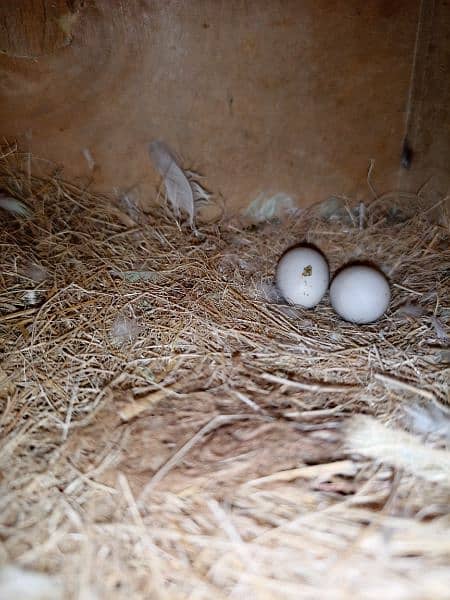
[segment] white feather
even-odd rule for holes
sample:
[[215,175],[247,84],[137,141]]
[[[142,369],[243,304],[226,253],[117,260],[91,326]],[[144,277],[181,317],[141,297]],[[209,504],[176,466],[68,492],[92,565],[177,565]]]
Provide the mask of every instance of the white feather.
[[29,570],[25,570],[8,564],[0,569],[0,598],[3,600],[61,600],[65,597],[63,591],[61,584],[57,579],[48,575]]
[[132,193],[125,193],[119,197],[119,201],[121,206],[129,217],[136,223],[140,223],[142,216],[142,214],[138,206],[137,198],[134,198]]
[[22,273],[24,276],[30,279],[36,283],[41,283],[45,281],[48,276],[48,272],[46,268],[40,265],[33,262],[30,262],[23,268]]
[[407,404],[403,409],[406,414],[411,427],[416,433],[428,435],[441,436],[449,440],[450,440],[450,416],[441,411],[437,406],[433,405],[422,406],[417,404],[409,406]]
[[140,328],[137,322],[134,318],[130,318],[125,316],[119,315],[112,324],[110,332],[110,336],[112,340],[115,345],[120,345],[132,341],[136,338],[139,333]]
[[39,290],[28,290],[24,293],[23,298],[23,302],[25,306],[33,306],[40,303],[43,300],[44,296]]
[[277,304],[283,301],[281,294],[273,281],[261,281],[254,283],[254,287],[257,299],[270,303],[275,303]]
[[431,482],[438,483],[448,487],[450,480],[450,453],[443,449],[436,449],[427,445],[418,437],[398,428],[392,429],[386,426],[374,418],[366,415],[358,415],[351,418],[346,427],[346,444],[348,452],[355,453],[391,465],[398,469],[404,469],[415,475]]
[[446,329],[443,323],[437,318],[433,316],[433,317],[430,318],[432,324],[435,330],[436,336],[438,339],[442,341],[447,342],[449,341],[449,337],[447,333]]
[[176,217],[179,218],[182,211],[187,215],[189,225],[194,228],[195,209],[197,203],[204,203],[209,200],[210,195],[194,178],[199,176],[191,171],[184,171],[179,165],[176,156],[164,142],[160,141],[154,141],[148,145],[150,157],[155,167],[163,178],[166,190],[168,200]]
[[397,313],[398,315],[407,317],[418,318],[424,315],[426,311],[422,307],[417,304],[410,302],[406,302],[398,308]]
[[279,193],[272,195],[265,193],[260,193],[250,204],[247,208],[244,214],[254,222],[259,223],[273,220],[273,219],[281,217],[294,211],[296,207],[293,199],[289,196],[283,193]]
[[32,213],[30,209],[22,202],[12,197],[0,193],[0,207],[9,212],[18,216],[26,217],[30,217]]
[[87,163],[89,170],[93,171],[95,167],[96,164],[94,159],[89,149],[85,147],[82,151],[82,153]]
[[252,271],[252,265],[246,260],[242,258],[237,254],[229,253],[223,254],[223,256],[219,264],[219,271],[223,273],[231,269],[238,269],[242,271]]

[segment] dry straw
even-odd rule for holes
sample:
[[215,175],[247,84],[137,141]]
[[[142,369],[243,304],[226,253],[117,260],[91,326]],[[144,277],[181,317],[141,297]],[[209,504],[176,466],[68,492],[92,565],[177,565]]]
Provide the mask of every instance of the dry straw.
[[[7,567],[0,576],[14,590],[11,573],[24,580],[35,571],[48,575],[44,586],[54,582],[51,598],[216,599],[230,598],[438,600],[448,598],[450,539],[448,482],[436,474],[448,473],[448,350],[445,336],[449,321],[449,230],[445,202],[390,193],[359,210],[342,199],[332,199],[338,210],[311,209],[275,222],[253,225],[234,218],[200,226],[198,236],[179,226],[161,206],[136,220],[109,199],[62,181],[58,174],[40,174],[40,164],[9,148],[0,160],[0,187],[34,211],[30,219],[2,214],[0,314],[1,357],[0,370],[0,562]],[[339,321],[326,299],[312,312],[282,305],[272,290],[276,259],[289,244],[303,240],[317,244],[329,257],[332,270],[351,259],[376,261],[391,279],[393,298],[389,313],[376,324],[359,327]],[[415,304],[420,310],[400,309]]]

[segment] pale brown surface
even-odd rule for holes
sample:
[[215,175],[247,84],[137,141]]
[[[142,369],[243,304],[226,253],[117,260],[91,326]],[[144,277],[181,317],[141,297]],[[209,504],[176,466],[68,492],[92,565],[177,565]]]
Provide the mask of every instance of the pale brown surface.
[[[64,165],[67,177],[82,176],[103,190],[135,188],[144,201],[159,180],[149,162],[145,144],[153,138],[163,138],[206,176],[210,190],[223,195],[229,208],[244,207],[260,192],[286,192],[305,205],[334,194],[368,195],[366,176],[369,159],[375,159],[374,182],[379,192],[401,184],[403,188],[413,188],[431,174],[439,171],[443,192],[448,178],[447,92],[449,59],[444,47],[449,28],[448,7],[438,0],[425,44],[433,43],[439,57],[435,67],[425,69],[426,96],[413,116],[422,133],[413,135],[413,143],[419,145],[411,170],[401,172],[400,160],[419,9],[419,0],[383,1],[255,1],[120,1],[99,0],[82,3],[57,2],[58,11],[67,4],[64,45],[57,34],[38,49],[39,59],[15,58],[22,42],[26,55],[31,44],[18,27],[16,39],[3,44],[0,59],[0,132],[9,139],[18,138],[24,148]],[[21,11],[25,30],[44,27],[41,10]],[[18,11],[16,7],[46,3],[20,2],[1,11]],[[435,107],[436,97],[442,98],[437,117]]]

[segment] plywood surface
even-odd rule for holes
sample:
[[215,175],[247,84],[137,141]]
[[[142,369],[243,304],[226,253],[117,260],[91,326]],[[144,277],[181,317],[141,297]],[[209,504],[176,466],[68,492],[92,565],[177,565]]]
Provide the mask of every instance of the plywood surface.
[[[401,173],[400,158],[419,11],[419,0],[381,1],[307,0],[303,2],[280,0],[195,0],[183,3],[177,0],[94,0],[83,2],[57,2],[47,21],[34,2],[19,17],[48,32],[39,43],[37,32],[31,40],[19,32],[0,35],[0,91],[1,97],[0,132],[9,139],[16,138],[35,153],[64,165],[68,176],[92,179],[94,187],[108,191],[135,188],[145,202],[159,180],[149,162],[145,144],[157,137],[165,140],[186,158],[186,164],[205,173],[210,189],[223,196],[231,209],[246,206],[258,193],[286,192],[305,205],[334,194],[367,194],[366,176],[369,159],[375,159],[374,179],[381,190],[397,185],[400,177],[404,186],[415,185],[415,178],[424,176],[423,170]],[[2,8],[0,14],[3,31],[17,16],[15,7]],[[432,157],[427,156],[423,169],[432,169]],[[437,141],[431,152],[446,152]]]

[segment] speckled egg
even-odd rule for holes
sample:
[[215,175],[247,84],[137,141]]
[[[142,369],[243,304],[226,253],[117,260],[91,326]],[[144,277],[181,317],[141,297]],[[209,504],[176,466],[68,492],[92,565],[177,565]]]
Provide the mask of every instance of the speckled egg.
[[329,281],[329,270],[327,262],[323,255],[317,250],[313,248],[305,246],[297,246],[286,251],[281,257],[278,263],[276,271],[276,282],[278,289],[287,302],[307,308],[311,308],[317,305],[323,297],[328,287]]

